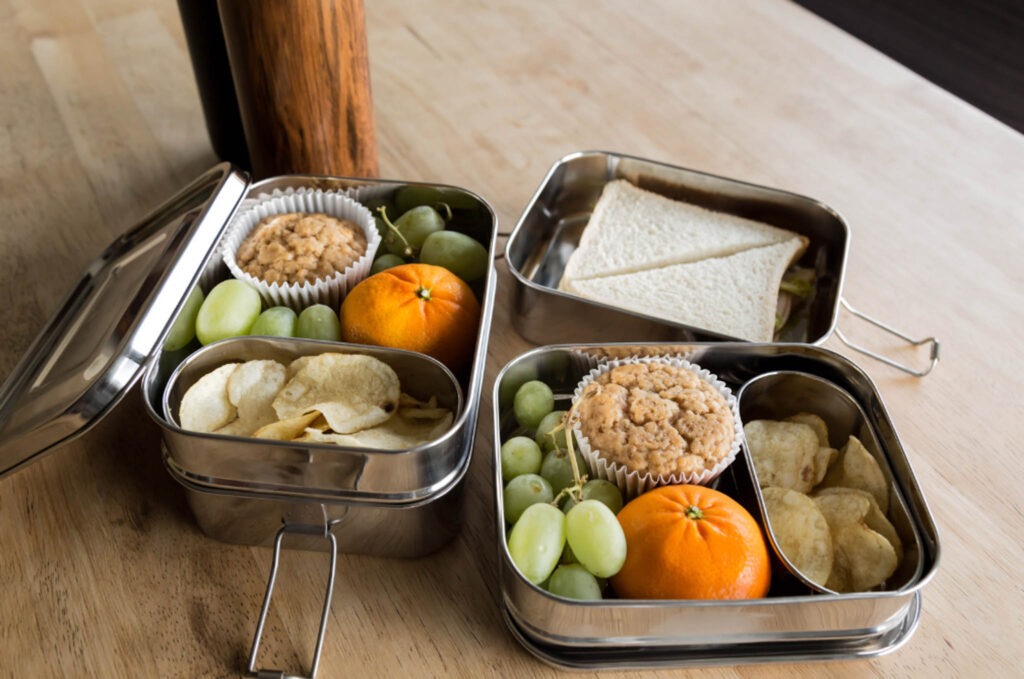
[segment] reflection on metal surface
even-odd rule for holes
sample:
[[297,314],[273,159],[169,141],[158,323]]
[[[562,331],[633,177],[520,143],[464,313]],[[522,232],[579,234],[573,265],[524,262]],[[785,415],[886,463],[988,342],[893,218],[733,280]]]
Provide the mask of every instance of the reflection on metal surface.
[[558,669],[580,671],[657,669],[774,663],[811,662],[877,657],[897,650],[909,640],[918,626],[921,610],[921,594],[914,593],[905,615],[891,628],[868,632],[854,638],[814,642],[790,641],[741,644],[726,644],[704,647],[653,647],[608,647],[597,649],[568,649],[542,644],[531,637],[519,625],[506,608],[502,607],[503,619],[513,635],[530,653],[543,662]]
[[150,355],[158,352],[161,338],[166,332],[239,202],[246,185],[246,177],[225,163],[208,171],[113,242],[90,266],[0,389],[0,477],[81,434],[101,419],[133,385]]

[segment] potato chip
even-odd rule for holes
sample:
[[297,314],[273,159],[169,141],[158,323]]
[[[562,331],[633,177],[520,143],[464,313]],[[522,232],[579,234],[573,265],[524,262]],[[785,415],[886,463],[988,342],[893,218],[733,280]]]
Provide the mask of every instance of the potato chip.
[[231,422],[224,426],[214,430],[214,434],[233,436],[251,436],[253,433],[253,429],[248,422],[240,418],[236,418]]
[[273,401],[273,408],[280,419],[287,419],[314,410],[321,412],[333,431],[339,433],[352,433],[386,422],[397,409],[400,393],[399,379],[392,368],[378,359],[366,355],[327,353],[317,356],[305,357],[294,376],[284,387]]
[[407,419],[399,415],[391,418],[383,424],[351,434],[342,434],[328,433],[307,429],[300,440],[309,442],[330,443],[342,446],[392,450],[404,450],[428,443],[440,437],[450,429],[453,417],[449,411],[443,418],[428,421]]
[[828,472],[821,484],[824,487],[845,487],[863,490],[871,494],[875,499],[883,515],[888,512],[889,498],[888,485],[877,461],[855,436],[851,436],[842,450],[837,461]]
[[437,401],[436,395],[430,397],[429,401],[422,401],[404,392],[400,394],[399,401],[399,407],[417,407],[432,408],[436,407]]
[[315,356],[302,356],[293,360],[288,367],[286,377],[288,381],[294,378],[301,368],[311,360]]
[[820,471],[822,479],[826,475],[828,470],[838,458],[839,451],[830,447],[819,447],[815,457],[815,467],[816,473]]
[[322,415],[320,415],[310,423],[307,427],[307,429],[311,429],[322,432],[328,431],[330,429],[329,425],[326,420]]
[[179,410],[179,419],[181,427],[187,430],[207,433],[212,432],[234,421],[237,416],[237,409],[229,400],[227,392],[227,382],[240,363],[228,363],[206,374],[188,389],[182,398]]
[[853,493],[858,494],[868,499],[871,507],[863,520],[866,525],[886,538],[893,546],[896,553],[898,562],[902,561],[903,553],[902,542],[893,525],[881,510],[873,496],[869,493],[858,489],[839,487],[828,487],[815,492],[814,497],[843,493]]
[[793,490],[775,487],[761,489],[771,528],[777,546],[793,566],[807,579],[823,587],[828,580],[833,567],[833,545],[828,523],[815,502],[808,496]]
[[827,425],[823,418],[817,415],[806,412],[801,412],[784,419],[783,421],[806,424],[814,430],[818,437],[820,446],[825,447],[830,447]]
[[898,564],[895,548],[884,536],[868,527],[864,521],[871,510],[871,500],[860,493],[842,492],[834,492],[816,495],[813,499],[828,522],[834,545],[834,558],[833,569],[825,587],[841,592],[867,591],[880,585],[894,573]]
[[287,441],[291,441],[302,435],[308,425],[320,416],[320,412],[314,411],[266,425],[253,433],[252,437]]
[[237,409],[238,419],[225,427],[228,431],[219,430],[215,433],[226,433],[245,436],[268,424],[279,420],[272,406],[272,402],[284,384],[286,371],[284,366],[272,360],[251,360],[240,365],[231,375],[227,384],[228,399]]
[[765,420],[755,420],[744,425],[744,432],[761,487],[772,486],[792,489],[806,493],[821,481],[828,469],[822,465],[824,459],[819,453],[819,443],[817,435],[811,427],[806,424]]

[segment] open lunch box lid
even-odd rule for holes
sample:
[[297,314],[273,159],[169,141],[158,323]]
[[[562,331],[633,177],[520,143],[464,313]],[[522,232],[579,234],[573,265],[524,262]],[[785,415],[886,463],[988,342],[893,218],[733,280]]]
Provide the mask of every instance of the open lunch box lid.
[[249,175],[226,162],[208,170],[112,242],[89,266],[0,388],[0,479],[86,432],[109,412],[141,377],[147,360],[159,346],[210,258],[249,186]]

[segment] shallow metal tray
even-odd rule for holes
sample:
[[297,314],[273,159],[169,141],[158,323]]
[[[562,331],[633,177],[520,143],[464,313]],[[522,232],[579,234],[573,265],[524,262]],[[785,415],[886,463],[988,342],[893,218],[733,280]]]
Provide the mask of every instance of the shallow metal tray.
[[[790,371],[774,371],[761,374],[745,383],[737,393],[739,411],[743,424],[758,419],[781,420],[799,412],[810,412],[819,416],[826,422],[831,446],[840,450],[851,435],[857,437],[879,465],[888,486],[888,510],[887,515],[902,543],[903,557],[897,570],[879,589],[899,590],[917,581],[923,572],[920,539],[908,507],[896,485],[885,454],[870,419],[855,398],[832,382],[807,373]],[[838,593],[809,580],[793,566],[779,547],[766,509],[749,445],[744,440],[743,447],[767,537],[780,564],[791,572],[803,585],[815,591],[833,594]]]
[[[813,649],[822,645],[836,649],[861,645],[869,655],[887,651],[912,631],[921,588],[933,577],[940,550],[936,528],[903,448],[874,385],[858,367],[837,353],[805,344],[702,343],[646,345],[621,343],[547,346],[520,355],[503,368],[495,383],[495,444],[496,532],[503,606],[518,633],[558,664],[583,663],[584,668],[602,664],[588,659],[608,657],[611,668],[621,661],[627,666],[665,666],[695,662],[731,662],[732,654],[747,649],[752,659],[781,654],[790,659],[814,655]],[[554,596],[523,579],[512,562],[505,541],[500,472],[500,441],[516,427],[506,414],[515,385],[530,378],[547,381],[564,404],[580,379],[600,358],[635,355],[682,355],[717,374],[734,390],[758,375],[779,370],[795,370],[818,376],[851,393],[869,417],[892,474],[894,486],[903,498],[920,543],[918,575],[898,590],[837,595],[814,593],[777,566],[768,598],[743,601],[652,601],[618,600],[579,602]],[[719,489],[733,497],[758,518],[761,514],[755,488],[745,457],[741,455],[720,478]],[[850,657],[854,651],[834,650],[835,657]]]
[[[583,231],[606,183],[615,179],[626,179],[636,186],[681,201],[788,229],[808,237],[809,245],[797,263],[816,272],[815,292],[794,310],[794,319],[784,327],[775,341],[820,344],[833,333],[853,349],[918,377],[927,374],[938,360],[938,343],[934,338],[914,339],[852,308],[841,296],[851,235],[847,223],[834,209],[809,197],[624,154],[601,151],[583,151],[567,155],[554,164],[519,219],[506,244],[505,253],[514,286],[512,324],[523,337],[536,344],[575,342],[645,341],[740,341],[724,334],[619,308],[557,289],[567,261],[577,247]],[[870,323],[914,345],[930,345],[930,366],[918,371],[851,342],[836,328],[840,306]]]

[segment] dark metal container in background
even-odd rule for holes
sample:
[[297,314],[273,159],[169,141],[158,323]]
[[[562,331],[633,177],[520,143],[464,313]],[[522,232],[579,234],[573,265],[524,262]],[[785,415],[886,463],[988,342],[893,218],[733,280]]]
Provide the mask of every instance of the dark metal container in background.
[[190,57],[208,132],[214,152],[221,161],[227,161],[249,171],[251,166],[218,10],[216,2],[212,0],[178,0],[178,5]]

